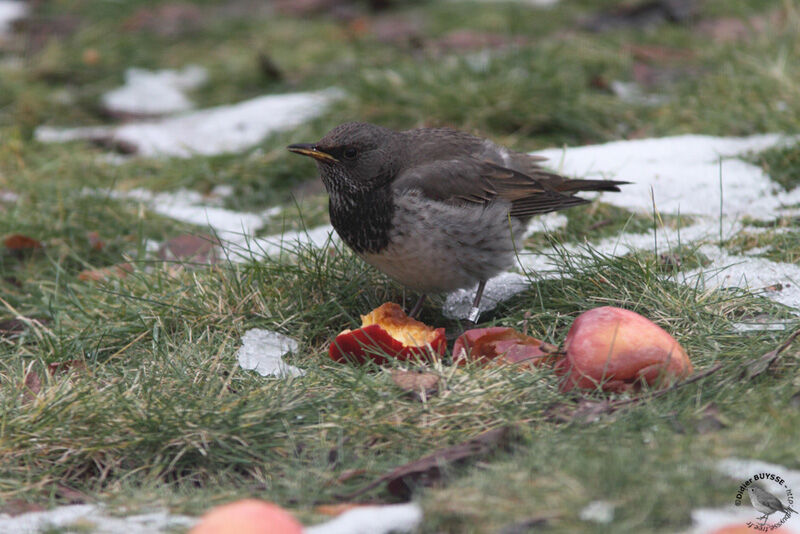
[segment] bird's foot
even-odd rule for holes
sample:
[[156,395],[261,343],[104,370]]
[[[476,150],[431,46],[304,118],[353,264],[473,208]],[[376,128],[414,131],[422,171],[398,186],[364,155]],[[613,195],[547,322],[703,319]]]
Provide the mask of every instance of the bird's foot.
[[474,328],[480,316],[480,308],[474,305],[470,310],[467,320],[472,326]]

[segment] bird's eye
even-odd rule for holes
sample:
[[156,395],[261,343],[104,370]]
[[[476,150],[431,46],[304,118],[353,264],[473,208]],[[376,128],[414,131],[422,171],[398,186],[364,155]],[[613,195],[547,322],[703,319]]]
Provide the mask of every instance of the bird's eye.
[[357,151],[355,148],[349,147],[344,150],[343,154],[344,158],[349,160],[353,160],[355,159],[357,155]]

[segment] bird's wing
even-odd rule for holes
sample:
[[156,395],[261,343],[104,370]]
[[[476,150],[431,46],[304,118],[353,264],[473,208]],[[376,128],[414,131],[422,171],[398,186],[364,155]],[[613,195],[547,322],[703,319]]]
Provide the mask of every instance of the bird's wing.
[[418,189],[429,199],[457,205],[477,205],[486,206],[499,199],[508,201],[511,205],[511,215],[521,218],[562,209],[589,202],[585,199],[558,192],[551,184],[563,183],[565,178],[540,169],[530,175],[502,166],[490,161],[473,158],[453,158],[433,161],[407,169],[399,175],[393,186],[398,191]]
[[761,490],[763,491],[758,493],[758,500],[764,505],[775,511],[782,511],[784,507],[781,501],[776,497],[770,493],[765,490]]

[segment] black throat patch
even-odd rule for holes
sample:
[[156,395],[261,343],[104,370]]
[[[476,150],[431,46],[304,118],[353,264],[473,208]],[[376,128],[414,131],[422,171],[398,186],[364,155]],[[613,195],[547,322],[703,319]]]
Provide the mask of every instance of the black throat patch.
[[345,243],[357,253],[378,253],[388,245],[394,207],[391,196],[391,191],[389,187],[384,187],[377,191],[363,192],[347,192],[345,197],[334,191],[330,191],[329,211],[331,223]]

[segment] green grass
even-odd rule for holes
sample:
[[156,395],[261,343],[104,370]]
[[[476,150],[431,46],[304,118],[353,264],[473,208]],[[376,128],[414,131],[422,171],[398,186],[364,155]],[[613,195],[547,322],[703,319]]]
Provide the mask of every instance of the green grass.
[[[681,274],[649,251],[611,258],[585,247],[567,257],[563,246],[662,226],[689,226],[691,218],[630,212],[601,201],[567,211],[566,227],[529,238],[526,248],[554,247],[561,278],[540,281],[483,317],[485,324],[528,328],[530,334],[558,345],[581,310],[604,305],[622,306],[652,318],[685,345],[698,371],[722,363],[717,374],[656,399],[641,402],[590,424],[553,422],[546,408],[577,398],[558,392],[558,377],[547,371],[451,366],[446,359],[429,369],[445,378],[441,392],[420,404],[395,386],[388,370],[335,364],[326,357],[329,343],[339,331],[359,324],[358,316],[388,300],[411,305],[416,297],[365,265],[342,245],[301,249],[277,259],[184,268],[153,260],[146,243],[200,230],[156,215],[137,203],[86,192],[133,189],[211,191],[216,185],[233,185],[227,208],[255,211],[284,206],[262,231],[263,235],[327,223],[326,197],[307,185],[317,174],[313,164],[284,151],[288,143],[316,140],[336,123],[357,118],[399,128],[443,124],[474,131],[520,150],[686,132],[726,135],[798,131],[800,70],[790,59],[800,52],[799,9],[795,2],[704,1],[699,17],[750,16],[786,8],[785,24],[737,43],[717,43],[688,24],[590,34],[577,30],[575,22],[608,2],[567,0],[550,10],[533,10],[514,3],[411,3],[376,16],[422,17],[422,47],[386,43],[333,17],[226,11],[212,1],[201,26],[172,35],[126,29],[130,16],[153,3],[44,3],[42,16],[72,15],[80,21],[75,32],[26,51],[22,69],[0,61],[0,190],[18,193],[19,201],[0,203],[0,237],[18,232],[41,241],[45,247],[24,254],[0,249],[0,321],[21,315],[42,320],[18,335],[0,336],[0,513],[11,498],[58,505],[57,483],[80,490],[122,514],[164,505],[174,512],[199,514],[211,505],[250,495],[287,505],[308,524],[322,520],[314,505],[333,501],[403,463],[502,425],[516,425],[519,437],[510,447],[476,463],[448,468],[446,483],[414,494],[426,512],[421,532],[495,532],[511,524],[545,514],[554,532],[673,532],[688,528],[693,507],[730,505],[736,484],[712,468],[722,457],[745,456],[800,469],[796,453],[800,413],[793,405],[800,352],[789,348],[774,369],[747,383],[739,378],[744,365],[780,344],[788,332],[734,332],[735,322],[760,315],[789,321],[787,330],[800,327],[797,317],[771,300],[741,291],[716,291],[680,284]],[[209,68],[210,83],[192,95],[199,106],[216,105],[267,93],[340,86],[349,96],[325,115],[291,131],[273,135],[243,154],[175,160],[133,160],[118,166],[102,161],[102,149],[82,143],[43,145],[31,140],[35,126],[109,123],[98,104],[99,95],[120,83],[127,67],[179,68],[189,62]],[[298,339],[301,348],[288,361],[307,370],[307,376],[290,381],[267,379],[239,368],[235,356],[243,332],[254,327],[274,329]],[[646,90],[668,97],[656,107],[622,103],[596,79],[631,81],[636,61],[629,44],[690,51],[685,58],[651,65],[687,73]],[[759,223],[724,243],[731,254],[759,248],[770,260],[796,263],[800,257],[800,235],[791,216]],[[468,51],[442,53],[432,42],[464,27],[523,39],[487,60]],[[785,148],[761,153],[754,160],[787,190],[797,185],[797,149]],[[615,522],[605,526],[580,521],[579,510],[595,499],[614,503]],[[132,262],[131,275],[98,283],[79,280],[81,270]],[[421,315],[424,321],[456,332],[460,325],[441,315],[442,296],[434,296]],[[692,243],[658,253],[679,255],[683,271],[708,263]],[[257,71],[257,52],[267,53],[285,75],[277,81]],[[698,422],[713,403],[726,425],[710,432]],[[86,365],[50,375],[48,364],[75,360]],[[32,370],[42,379],[41,391],[30,395],[23,383]],[[382,486],[362,497],[392,503],[394,499]],[[86,233],[95,231],[107,244],[95,251]],[[353,469],[363,472],[340,483],[337,478]],[[86,49],[98,51],[98,62],[86,61]]]
[[761,166],[771,179],[781,185],[786,191],[790,191],[800,185],[800,145],[794,144],[789,146],[770,149],[760,153],[754,157],[755,163]]

